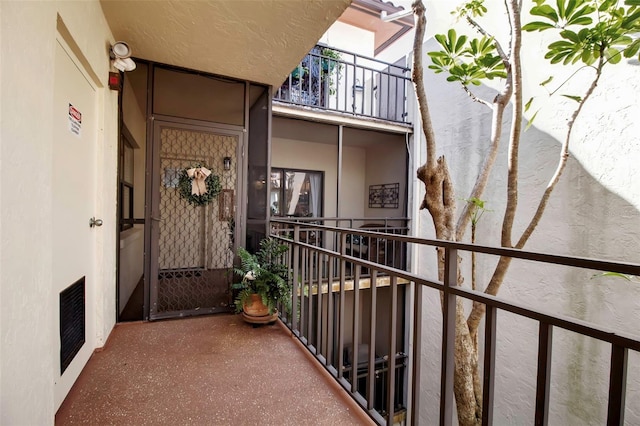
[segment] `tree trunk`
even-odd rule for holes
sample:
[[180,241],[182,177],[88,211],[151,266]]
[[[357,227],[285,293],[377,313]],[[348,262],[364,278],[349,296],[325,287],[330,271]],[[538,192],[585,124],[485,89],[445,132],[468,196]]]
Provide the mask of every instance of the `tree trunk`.
[[[445,156],[435,158],[435,138],[429,114],[426,93],[424,88],[422,68],[422,40],[426,23],[424,6],[420,0],[414,2],[413,9],[416,16],[416,37],[414,43],[414,63],[412,76],[426,139],[427,151],[426,163],[417,170],[417,177],[424,183],[425,193],[420,209],[427,209],[432,217],[437,239],[455,241],[455,221],[456,199]],[[456,322],[454,388],[458,414],[459,424],[463,426],[477,425],[481,418],[481,390],[475,386],[479,383],[477,367],[477,354],[469,331],[462,301],[459,297],[456,306]],[[441,281],[444,276],[443,249],[438,249],[438,274]],[[462,284],[462,274],[458,274],[458,285]]]
[[458,416],[458,421],[460,426],[473,426],[481,424],[482,414],[482,392],[478,372],[478,357],[476,348],[468,327],[462,299],[457,297],[456,310],[456,325],[455,354],[454,391]]

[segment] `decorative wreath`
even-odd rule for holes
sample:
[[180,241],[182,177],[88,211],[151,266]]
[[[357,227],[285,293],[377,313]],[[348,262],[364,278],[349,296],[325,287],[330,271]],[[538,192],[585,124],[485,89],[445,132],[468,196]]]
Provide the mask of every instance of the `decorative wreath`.
[[[179,175],[178,187],[180,196],[186,200],[189,204],[197,206],[202,206],[209,203],[221,192],[222,188],[219,176],[212,174],[209,168],[200,164],[183,169]],[[201,184],[204,179],[204,185]]]

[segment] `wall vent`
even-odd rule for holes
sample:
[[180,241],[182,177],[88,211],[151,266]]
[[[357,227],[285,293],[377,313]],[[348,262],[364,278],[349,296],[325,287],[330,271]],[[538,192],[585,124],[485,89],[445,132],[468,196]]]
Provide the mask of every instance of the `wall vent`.
[[60,353],[61,375],[65,371],[81,348],[85,342],[85,277],[83,277],[60,293],[60,329],[61,349]]

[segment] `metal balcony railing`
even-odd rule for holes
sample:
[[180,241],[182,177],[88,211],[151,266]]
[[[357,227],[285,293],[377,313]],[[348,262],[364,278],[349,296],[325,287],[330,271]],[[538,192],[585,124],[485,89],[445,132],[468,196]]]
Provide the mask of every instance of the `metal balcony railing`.
[[[375,233],[380,233],[396,235],[407,235],[409,218],[391,218],[387,217],[375,218],[329,218],[298,217],[286,219],[292,221],[310,225],[300,230],[300,241],[316,246],[332,249],[340,246],[339,234],[326,232],[322,229],[316,229],[311,225],[320,224],[326,226],[348,228],[363,232],[346,234],[345,253],[350,256],[402,270],[406,270],[407,262],[406,244],[402,242],[380,237]],[[272,233],[289,237],[293,237],[293,227],[276,225],[272,229]],[[346,274],[347,279],[353,279],[354,265],[347,263]],[[361,273],[362,277],[370,277],[370,271],[366,268],[362,268]],[[337,271],[336,261],[333,269]],[[327,268],[326,263],[323,268]]]
[[[607,425],[624,425],[626,381],[629,350],[640,352],[640,338],[564,316],[554,314],[457,286],[458,266],[458,253],[466,252],[538,262],[544,270],[546,265],[564,265],[572,268],[640,275],[640,265],[567,256],[561,256],[508,249],[409,237],[402,233],[377,232],[356,228],[328,226],[324,224],[282,219],[272,221],[272,236],[291,246],[285,260],[292,270],[293,288],[290,308],[281,307],[281,319],[324,367],[378,424],[417,424],[421,401],[420,386],[421,355],[423,326],[423,292],[434,291],[441,295],[443,316],[441,341],[430,339],[428,345],[438,345],[441,351],[439,415],[441,425],[452,425],[455,406],[453,390],[456,306],[457,298],[484,304],[486,308],[484,343],[481,347],[483,408],[482,425],[493,425],[494,387],[496,364],[497,315],[500,311],[536,321],[539,331],[536,345],[538,349],[536,388],[532,402],[535,406],[532,424],[548,425],[553,344],[557,342],[553,330],[558,329],[572,332],[608,344],[610,352]],[[440,248],[444,251],[445,273],[443,282],[431,280],[394,267],[348,254],[352,242],[346,241],[350,235],[395,241],[406,246],[408,250],[423,250],[428,247]],[[565,389],[554,389],[554,398],[559,398]],[[353,268],[353,275],[348,277],[349,265]],[[308,239],[310,232],[314,233],[314,242]],[[362,273],[365,268],[369,270],[368,278]]]
[[273,100],[285,103],[310,107],[330,111],[345,113],[350,115],[403,123],[407,122],[407,110],[406,93],[410,85],[410,69],[405,67],[403,63],[392,64],[346,51],[325,46],[317,45],[307,54],[274,94]]

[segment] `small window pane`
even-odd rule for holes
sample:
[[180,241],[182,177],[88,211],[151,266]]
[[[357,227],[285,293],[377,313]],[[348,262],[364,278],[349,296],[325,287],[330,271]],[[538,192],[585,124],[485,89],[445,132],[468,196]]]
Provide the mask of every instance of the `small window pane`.
[[276,172],[271,172],[271,183],[270,202],[271,216],[282,216],[281,202],[282,204],[281,193],[282,186],[281,183],[281,172],[280,171]]
[[322,216],[322,194],[323,176],[322,172],[306,171],[281,170],[272,172],[271,181],[271,211],[273,216],[316,217]]
[[129,145],[125,143],[123,149],[123,180],[128,183],[133,183],[134,175],[134,154],[133,150]]

